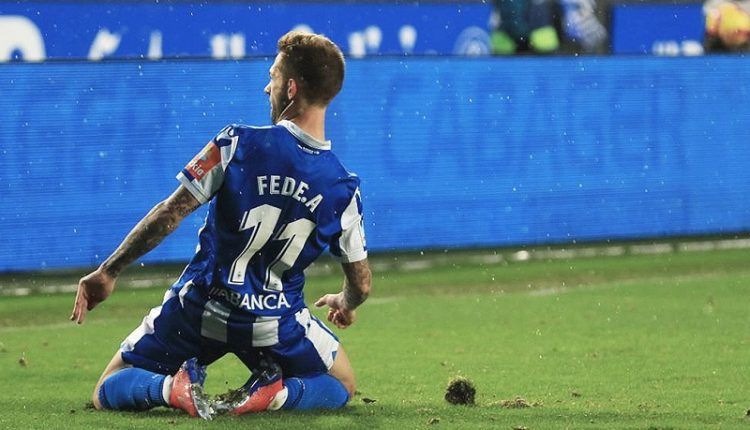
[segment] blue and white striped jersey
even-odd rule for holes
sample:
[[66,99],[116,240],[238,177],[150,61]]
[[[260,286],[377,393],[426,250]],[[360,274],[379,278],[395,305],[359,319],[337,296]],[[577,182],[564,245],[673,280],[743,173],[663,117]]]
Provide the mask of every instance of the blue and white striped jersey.
[[238,308],[258,316],[282,316],[291,314],[305,307],[303,295],[304,270],[327,248],[343,262],[355,262],[367,258],[358,177],[346,170],[330,149],[330,141],[320,142],[289,121],[281,121],[277,126],[261,127],[230,125],[223,129],[176,177],[202,203],[210,202],[206,221],[199,234],[199,245],[196,253],[173,288],[183,296],[189,288],[206,288],[212,297],[222,298]]

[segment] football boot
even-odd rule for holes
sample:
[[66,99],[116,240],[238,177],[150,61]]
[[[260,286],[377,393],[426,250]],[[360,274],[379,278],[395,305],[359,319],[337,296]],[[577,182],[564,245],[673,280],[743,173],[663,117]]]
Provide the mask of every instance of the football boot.
[[198,365],[197,358],[191,358],[183,363],[179,370],[173,377],[171,391],[169,398],[169,403],[171,407],[183,410],[193,417],[200,417],[207,420],[212,420],[213,410],[210,401],[204,393],[203,387],[206,377],[206,367]]

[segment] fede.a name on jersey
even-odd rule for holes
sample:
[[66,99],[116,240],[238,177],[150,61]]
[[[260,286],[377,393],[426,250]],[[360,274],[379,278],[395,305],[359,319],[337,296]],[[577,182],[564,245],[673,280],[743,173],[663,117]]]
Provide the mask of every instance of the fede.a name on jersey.
[[309,189],[309,185],[305,182],[288,176],[272,175],[266,175],[262,176],[257,176],[258,195],[263,196],[266,192],[270,195],[280,195],[290,197],[304,204],[309,209],[312,214],[324,198],[320,193],[310,199],[303,194]]

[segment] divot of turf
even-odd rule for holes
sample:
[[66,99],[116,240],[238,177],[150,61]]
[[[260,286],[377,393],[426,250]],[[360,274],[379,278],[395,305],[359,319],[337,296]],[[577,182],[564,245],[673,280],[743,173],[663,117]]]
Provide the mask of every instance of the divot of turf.
[[245,397],[245,392],[240,388],[236,389],[231,389],[224,393],[214,396],[213,401],[219,403],[232,404],[240,401]]
[[475,405],[475,400],[476,390],[473,383],[465,377],[454,377],[449,383],[445,395],[445,400],[451,404],[458,405]]
[[509,400],[502,400],[496,403],[495,404],[503,408],[510,409],[518,409],[525,408],[538,407],[542,406],[542,402],[529,402],[521,397],[516,397],[515,399]]

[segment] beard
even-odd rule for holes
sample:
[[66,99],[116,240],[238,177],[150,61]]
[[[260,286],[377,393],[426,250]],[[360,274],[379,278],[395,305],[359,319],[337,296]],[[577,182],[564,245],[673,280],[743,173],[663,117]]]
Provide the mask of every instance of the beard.
[[283,91],[280,91],[278,97],[272,97],[270,102],[271,106],[270,113],[272,124],[277,124],[280,120],[285,119],[281,117],[285,110],[289,105],[291,101],[286,95],[288,90],[284,87]]
[[281,100],[275,103],[272,102],[271,105],[270,115],[272,124],[277,124],[281,119],[282,121],[281,115],[286,107],[289,105],[289,99],[284,96]]

